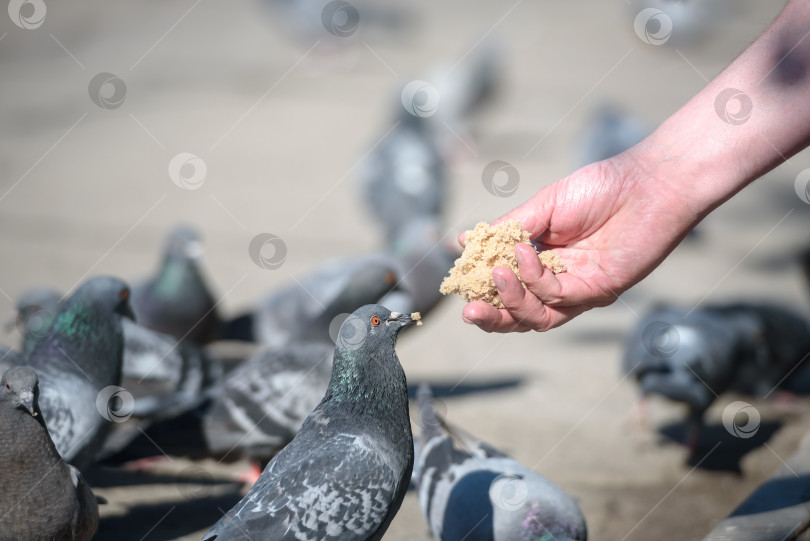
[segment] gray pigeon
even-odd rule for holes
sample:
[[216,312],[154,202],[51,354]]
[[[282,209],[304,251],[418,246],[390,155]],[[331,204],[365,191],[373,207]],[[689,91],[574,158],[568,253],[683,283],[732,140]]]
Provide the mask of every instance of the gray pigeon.
[[545,539],[583,541],[588,537],[585,520],[576,502],[557,485],[484,442],[450,426],[434,409],[434,399],[429,387],[423,383],[417,393],[422,429],[418,442],[419,449],[414,468],[420,506],[436,541],[501,541]]
[[332,372],[334,344],[311,341],[290,344],[281,349],[268,349],[260,352],[228,374],[212,392],[211,405],[201,419],[208,451],[215,456],[236,458],[243,456],[265,463],[291,441],[309,415],[321,400],[328,386]]
[[189,227],[181,226],[172,230],[168,237],[162,261],[156,275],[142,283],[134,285],[132,295],[132,305],[139,324],[150,329],[172,336],[179,340],[185,340],[205,344],[218,338],[221,323],[214,298],[201,272],[199,262],[203,252],[202,245],[198,232]]
[[4,435],[0,442],[0,469],[3,481],[0,493],[0,540],[45,539],[83,541],[91,539],[98,528],[98,511],[96,498],[77,469],[63,461],[50,437],[38,403],[39,391],[37,373],[29,367],[15,367],[5,372],[0,381],[0,425]]
[[439,221],[436,217],[418,216],[404,223],[400,228],[390,247],[389,253],[396,271],[397,286],[376,302],[392,310],[403,313],[420,312],[424,318],[445,296],[439,291],[442,280],[460,254],[455,235],[443,237]]
[[460,253],[453,238],[443,238],[438,218],[426,216],[418,216],[404,222],[387,249],[351,257],[328,261],[305,276],[266,297],[253,311],[236,317],[227,324],[223,337],[230,339],[254,341],[279,349],[292,342],[311,340],[330,342],[330,326],[335,330],[334,318],[342,314],[348,314],[364,304],[381,304],[394,311],[404,313],[419,312],[425,317],[444,297],[439,291],[442,280]]
[[122,317],[132,317],[129,301],[129,290],[125,283],[113,277],[96,277],[88,280],[60,305],[48,330],[36,343],[26,357],[25,362],[38,372],[41,392],[40,404],[56,448],[64,459],[81,470],[93,462],[113,424],[111,415],[104,417],[97,406],[100,391],[120,384],[123,349]]
[[275,291],[259,302],[256,308],[231,320],[225,327],[224,338],[259,342],[277,349],[293,341],[315,340],[322,342],[330,341],[329,327],[336,316],[349,313],[363,305],[377,302],[397,284],[396,265],[387,254],[374,253],[350,258],[328,261],[307,275]]
[[687,444],[694,451],[697,446],[703,415],[717,396],[729,390],[759,396],[769,395],[777,386],[789,386],[794,376],[799,376],[802,371],[793,372],[810,350],[810,329],[805,319],[786,309],[765,304],[737,303],[704,307],[691,312],[675,307],[659,307],[644,316],[627,340],[623,362],[624,373],[633,375],[639,383],[643,396],[656,394],[687,405],[689,409],[689,429]]
[[[202,392],[220,378],[223,367],[200,346],[189,342],[178,342],[176,338],[143,327],[129,319],[123,319],[124,348],[121,385],[134,397],[133,415],[137,417],[168,418],[199,403]],[[23,352],[27,353],[46,331],[58,309],[62,294],[50,288],[34,288],[22,294],[16,304],[17,310],[16,325],[23,337],[22,342]]]
[[397,124],[379,143],[364,161],[359,177],[359,189],[368,210],[374,221],[389,241],[395,238],[399,227],[414,217],[421,216],[441,217],[444,213],[447,196],[447,171],[429,122],[429,118],[423,118],[407,111],[400,104]]
[[399,330],[415,322],[410,316],[394,313],[379,305],[367,305],[358,309],[341,326],[335,351],[332,377],[325,395],[293,440],[272,460],[248,494],[217,523],[202,539],[347,540],[380,540],[399,508],[406,493],[413,466],[413,443],[409,420],[406,378],[394,349]]

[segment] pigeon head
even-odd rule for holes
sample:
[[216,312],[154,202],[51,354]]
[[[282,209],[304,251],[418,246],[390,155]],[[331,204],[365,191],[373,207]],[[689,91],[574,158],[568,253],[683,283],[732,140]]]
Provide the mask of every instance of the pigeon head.
[[135,319],[129,300],[130,296],[130,290],[127,284],[118,278],[106,276],[98,276],[90,279],[83,283],[67,300],[68,305],[96,311],[103,314],[110,314],[114,313],[131,319]]
[[169,234],[166,241],[165,250],[165,256],[167,259],[180,260],[189,260],[193,261],[201,258],[203,254],[203,247],[200,234],[196,230],[189,226],[176,226]]
[[407,401],[407,391],[405,376],[394,349],[398,333],[404,328],[417,323],[411,316],[392,312],[380,305],[365,305],[357,310],[344,321],[337,336],[332,375],[325,400],[338,403],[343,402],[358,404],[361,408],[373,411],[396,407],[402,397]]
[[39,414],[38,397],[39,393],[38,382],[38,376],[34,370],[25,366],[19,366],[8,369],[0,381],[0,396],[3,402],[8,402],[15,408],[23,409],[34,417],[41,416]]
[[381,348],[385,350],[389,348],[393,349],[398,334],[403,328],[416,323],[411,316],[390,311],[382,305],[365,305],[357,310],[343,322],[336,340],[337,349],[351,352],[361,350],[369,352],[373,352]]

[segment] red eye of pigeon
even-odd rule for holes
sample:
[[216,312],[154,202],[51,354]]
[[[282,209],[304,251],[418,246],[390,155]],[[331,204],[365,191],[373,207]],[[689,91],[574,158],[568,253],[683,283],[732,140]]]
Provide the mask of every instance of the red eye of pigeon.
[[123,301],[128,299],[129,295],[129,289],[122,289],[120,293],[120,300],[122,300]]
[[373,315],[371,319],[371,324],[376,327],[377,326],[380,324],[380,319],[377,315]]

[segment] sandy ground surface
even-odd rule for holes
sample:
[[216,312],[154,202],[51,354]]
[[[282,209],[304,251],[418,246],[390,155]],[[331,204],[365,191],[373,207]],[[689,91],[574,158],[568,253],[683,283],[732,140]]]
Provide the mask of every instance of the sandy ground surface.
[[[42,26],[26,31],[0,16],[0,167],[0,251],[3,255],[0,316],[12,315],[12,299],[30,285],[49,284],[68,290],[89,275],[106,272],[134,279],[152,271],[164,232],[178,220],[196,224],[205,234],[207,274],[229,312],[250,304],[255,297],[328,258],[378,247],[378,230],[359,205],[354,183],[360,160],[391,124],[397,85],[466,59],[479,38],[489,31],[503,42],[507,59],[500,98],[475,124],[473,134],[455,150],[447,224],[453,232],[496,217],[572,169],[572,146],[588,111],[605,98],[617,100],[656,125],[713,77],[767,25],[783,3],[741,1],[711,24],[702,41],[673,48],[646,45],[632,32],[635,11],[622,2],[410,2],[410,32],[364,32],[344,41],[294,32],[274,7],[257,2],[219,3],[198,0],[142,3],[97,2],[84,6],[50,3]],[[795,176],[810,165],[810,154],[802,152],[705,220],[699,238],[682,246],[660,268],[611,307],[589,313],[565,327],[545,334],[489,335],[461,323],[461,300],[449,299],[397,348],[409,378],[453,385],[519,378],[518,387],[444,398],[448,419],[502,448],[568,490],[581,503],[593,540],[699,539],[788,457],[810,424],[806,401],[788,410],[772,402],[752,401],[762,414],[760,433],[750,441],[731,438],[718,423],[723,407],[735,397],[724,397],[711,409],[704,447],[721,446],[696,469],[677,440],[684,411],[671,403],[653,402],[648,430],[637,429],[629,415],[637,392],[619,373],[621,338],[651,303],[660,300],[691,304],[740,297],[769,298],[808,313],[807,295],[797,269],[784,261],[807,240],[809,209],[794,193]],[[103,470],[90,475],[95,489],[107,498],[98,539],[196,539],[239,497],[230,476],[245,466],[175,460],[156,465],[149,475]],[[283,237],[290,251],[285,264],[276,271],[261,270],[247,257],[249,240],[262,231]],[[510,198],[494,198],[480,184],[482,166],[494,159],[510,161],[520,172],[521,186]],[[182,151],[197,154],[208,167],[203,185],[193,192],[175,187],[166,172],[170,159]],[[391,541],[430,539],[412,492],[384,538]],[[90,80],[101,71],[115,74],[127,85],[124,103],[113,110],[96,106],[87,93]]]

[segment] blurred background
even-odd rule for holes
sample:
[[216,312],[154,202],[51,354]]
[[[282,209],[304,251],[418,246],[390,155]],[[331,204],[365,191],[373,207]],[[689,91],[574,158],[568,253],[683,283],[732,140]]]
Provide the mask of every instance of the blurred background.
[[[178,221],[201,229],[205,244],[205,273],[227,314],[248,306],[260,295],[330,258],[373,250],[383,242],[382,227],[363,208],[357,178],[369,153],[384,140],[401,110],[401,89],[412,80],[436,86],[471,67],[486,50],[497,50],[493,98],[460,126],[443,120],[435,124],[449,171],[445,225],[449,238],[483,220],[490,221],[587,162],[590,142],[608,110],[621,112],[632,138],[650,131],[697,92],[766,28],[785,2],[660,2],[654,7],[668,12],[673,29],[654,25],[639,33],[633,23],[646,4],[589,1],[573,2],[352,2],[360,21],[352,30],[339,12],[330,32],[322,17],[327,2],[174,0],[165,2],[9,3],[9,16],[0,17],[0,168],[0,251],[4,254],[0,284],[0,316],[14,317],[14,298],[30,286],[46,284],[67,292],[91,274],[114,274],[129,280],[154,272],[166,231]],[[449,297],[400,343],[398,353],[409,379],[455,384],[513,377],[523,382],[513,389],[444,399],[447,417],[555,481],[580,502],[593,540],[701,538],[791,455],[810,423],[806,406],[783,411],[772,402],[747,398],[761,412],[763,428],[756,443],[728,438],[729,453],[721,463],[691,461],[675,436],[685,411],[671,402],[652,400],[647,428],[636,427],[631,412],[639,391],[619,370],[624,339],[643,312],[659,300],[691,305],[740,297],[772,300],[809,315],[809,294],[792,257],[806,244],[810,206],[796,193],[794,180],[810,163],[805,150],[717,210],[652,275],[610,307],[590,312],[564,327],[545,334],[489,335],[461,322],[462,300]],[[234,466],[206,465],[223,483],[187,487],[177,474],[190,464],[180,459],[159,466],[152,482],[123,487],[91,476],[94,489],[110,501],[102,509],[101,539],[197,539],[218,516],[209,500],[235,491],[227,481]],[[411,492],[385,538],[392,540],[425,540],[431,537]],[[279,269],[261,269],[248,254],[250,241],[263,232],[283,238],[288,253]],[[509,162],[520,176],[516,189],[492,194],[482,182],[482,170],[495,159]],[[723,407],[736,397],[723,395],[708,412],[707,423],[718,427]],[[3,343],[14,344],[20,338],[10,329]]]

